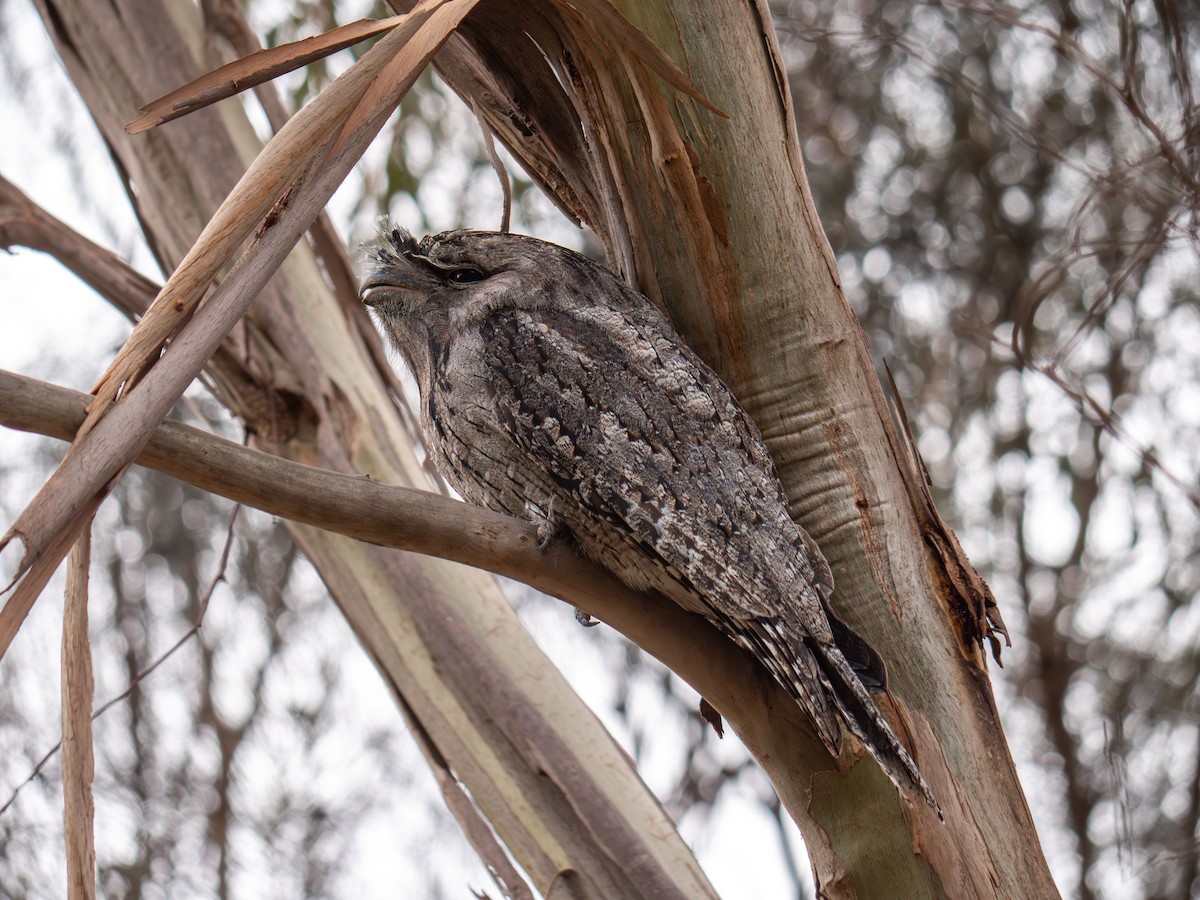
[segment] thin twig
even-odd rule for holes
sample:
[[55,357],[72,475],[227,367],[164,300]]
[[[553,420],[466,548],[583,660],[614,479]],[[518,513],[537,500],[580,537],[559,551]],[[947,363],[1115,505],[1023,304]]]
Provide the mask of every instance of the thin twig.
[[480,128],[483,137],[485,150],[500,183],[503,199],[503,210],[500,231],[506,233],[510,232],[512,201],[512,190],[510,177],[498,154],[495,144],[494,135],[481,110],[476,99],[471,97],[471,106]]
[[1081,386],[1071,384],[1056,365],[1039,361],[1022,348],[1014,349],[1010,341],[1006,341],[989,332],[971,327],[969,323],[963,323],[957,332],[970,338],[979,346],[986,349],[1001,348],[1011,355],[1016,368],[1035,372],[1046,378],[1069,399],[1076,403],[1097,426],[1121,444],[1134,452],[1148,471],[1158,473],[1185,496],[1195,506],[1200,509],[1200,488],[1166,467],[1155,447],[1141,443],[1124,427],[1119,413],[1110,406],[1106,406],[1092,393]]

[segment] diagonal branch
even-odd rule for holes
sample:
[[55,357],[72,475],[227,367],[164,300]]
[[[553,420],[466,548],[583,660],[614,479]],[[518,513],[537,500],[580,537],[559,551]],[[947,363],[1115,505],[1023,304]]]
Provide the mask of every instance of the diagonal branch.
[[[366,477],[347,475],[298,463],[259,451],[171,420],[160,423],[135,461],[202,489],[272,514],[375,544],[440,557],[517,579],[543,592],[569,602],[620,631],[667,664],[724,712],[738,685],[751,685],[753,694],[773,682],[750,657],[720,635],[705,619],[622,585],[611,573],[577,554],[567,542],[557,540],[541,551],[536,527],[527,522],[426,491],[384,484]],[[0,425],[70,441],[84,421],[90,396],[0,369]],[[754,702],[738,696],[740,706]]]
[[[444,558],[510,577],[572,604],[624,634],[687,681],[725,717],[773,780],[782,801],[794,817],[808,806],[811,785],[798,773],[852,767],[855,775],[882,774],[870,766],[856,766],[848,748],[837,762],[830,759],[795,706],[766,670],[704,620],[652,594],[634,591],[560,540],[540,551],[537,529],[526,522],[434,494],[304,465],[267,454],[173,421],[161,422],[137,458],[137,462],[200,488],[273,514],[371,543]],[[84,422],[89,396],[0,369],[0,425],[69,441]],[[927,809],[910,807],[911,815],[932,815]]]

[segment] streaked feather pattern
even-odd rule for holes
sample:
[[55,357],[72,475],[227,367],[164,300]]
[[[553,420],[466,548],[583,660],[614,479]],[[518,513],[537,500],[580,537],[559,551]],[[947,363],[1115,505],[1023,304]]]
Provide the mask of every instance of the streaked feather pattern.
[[600,266],[565,248],[520,235],[470,231],[449,232],[420,240],[396,229],[375,247],[373,269],[364,281],[363,298],[413,370],[420,390],[423,431],[441,473],[469,501],[537,522],[550,515],[553,525],[570,533],[582,551],[634,588],[657,590],[684,608],[704,615],[764,664],[802,707],[831,753],[839,753],[842,723],[859,738],[896,784],[933,800],[912,759],[895,737],[866,688],[884,689],[883,663],[864,641],[831,615],[826,601],[834,586],[829,566],[815,543],[789,516],[780,480],[758,430],[714,372],[689,349],[653,304]]

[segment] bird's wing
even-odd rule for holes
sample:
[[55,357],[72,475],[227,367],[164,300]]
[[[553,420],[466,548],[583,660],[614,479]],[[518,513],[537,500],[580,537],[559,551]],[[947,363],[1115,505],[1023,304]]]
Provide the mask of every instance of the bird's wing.
[[[654,558],[688,590],[670,596],[698,611],[739,618],[780,616],[780,602],[793,602],[798,581],[817,582],[829,568],[819,553],[810,560],[810,544],[788,516],[781,487],[757,431],[718,378],[674,335],[648,315],[594,307],[571,311],[539,310],[489,318],[480,332],[489,370],[497,376],[491,387],[499,418],[533,465],[540,465],[564,494],[553,514],[575,534],[583,549],[638,587],[650,586],[638,571],[621,571],[621,556],[635,549]],[[714,609],[696,608],[706,600]]]
[[[841,744],[839,714],[897,784],[914,787],[937,807],[915,764],[878,711],[863,682],[883,686],[883,663],[869,646],[840,623],[832,627],[819,586],[830,581],[824,558],[788,515],[782,489],[756,430],[718,378],[673,335],[651,320],[615,309],[540,311],[488,321],[481,336],[498,417],[531,466],[544,467],[534,480],[559,487],[555,510],[588,553],[635,587],[657,587],[682,606],[714,619],[739,644],[755,656],[798,701],[831,754],[837,755]],[[674,583],[657,582],[644,573],[655,566]]]

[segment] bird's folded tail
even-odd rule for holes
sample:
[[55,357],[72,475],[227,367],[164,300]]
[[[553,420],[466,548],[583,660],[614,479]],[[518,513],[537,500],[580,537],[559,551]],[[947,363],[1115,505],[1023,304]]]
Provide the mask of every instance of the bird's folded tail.
[[[904,795],[913,790],[922,796],[941,818],[941,810],[910,754],[901,744],[878,708],[853,665],[837,645],[821,645],[809,639],[808,644],[820,669],[821,677],[848,728],[863,744]],[[838,621],[839,626],[873,656],[878,658],[865,642]]]
[[[844,726],[860,740],[905,798],[914,792],[922,796],[941,817],[941,811],[912,758],[899,742],[864,685],[864,678],[882,690],[886,682],[882,661],[868,643],[833,616],[829,618],[836,643],[820,644],[809,636],[772,619],[726,620],[727,631],[734,640],[767,666],[777,680],[793,696],[808,717],[817,734],[834,758],[839,755]],[[839,644],[846,645],[845,655]]]
[[796,640],[773,619],[729,620],[728,632],[733,639],[770,670],[775,679],[798,703],[831,755],[835,757],[839,754],[843,731],[840,723],[841,712],[818,664],[817,657],[804,640]]

